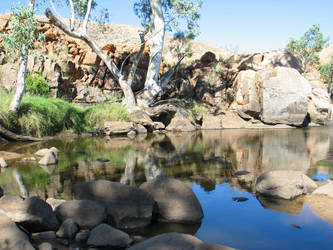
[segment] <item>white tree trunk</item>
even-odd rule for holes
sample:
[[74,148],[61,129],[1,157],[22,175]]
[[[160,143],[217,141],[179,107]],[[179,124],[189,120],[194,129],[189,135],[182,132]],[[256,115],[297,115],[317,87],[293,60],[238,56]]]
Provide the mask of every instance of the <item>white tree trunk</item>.
[[[21,102],[25,89],[25,83],[27,64],[27,56],[22,56],[24,57],[20,57],[20,61],[19,70],[17,76],[17,82],[16,91],[13,99],[10,105],[9,110],[12,112],[17,112],[19,109]],[[24,46],[23,50],[27,50],[26,46],[25,48]]]
[[142,105],[147,105],[151,104],[156,96],[160,93],[162,89],[159,85],[159,76],[160,68],[162,60],[162,55],[164,43],[165,29],[165,25],[163,13],[162,8],[161,0],[150,0],[151,7],[153,16],[153,30],[152,39],[150,45],[150,52],[151,50],[150,60],[147,72],[144,95],[143,96]]

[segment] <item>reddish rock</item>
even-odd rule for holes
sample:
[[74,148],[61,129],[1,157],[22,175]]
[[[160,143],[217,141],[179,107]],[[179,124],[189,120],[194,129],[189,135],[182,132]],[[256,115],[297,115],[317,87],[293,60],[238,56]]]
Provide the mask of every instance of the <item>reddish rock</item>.
[[209,64],[216,61],[216,55],[212,52],[209,51],[205,53],[200,59],[201,63],[205,65]]
[[0,14],[0,31],[5,31],[6,28],[8,24],[9,20],[11,16],[11,14],[9,13],[5,14]]
[[85,56],[83,60],[82,64],[87,65],[95,65],[99,62],[99,58],[96,53],[89,51],[88,51]]

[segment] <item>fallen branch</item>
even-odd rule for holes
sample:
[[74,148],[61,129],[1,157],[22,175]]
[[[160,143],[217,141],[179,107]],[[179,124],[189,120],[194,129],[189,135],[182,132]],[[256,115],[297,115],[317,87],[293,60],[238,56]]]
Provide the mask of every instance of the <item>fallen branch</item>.
[[36,141],[44,141],[47,139],[45,138],[39,138],[28,136],[18,135],[4,128],[0,125],[0,137],[1,137],[9,141],[19,141],[23,142]]

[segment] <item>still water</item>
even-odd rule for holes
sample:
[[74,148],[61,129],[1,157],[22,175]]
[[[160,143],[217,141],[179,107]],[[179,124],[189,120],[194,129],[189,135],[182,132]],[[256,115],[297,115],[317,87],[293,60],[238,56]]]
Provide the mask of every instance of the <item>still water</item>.
[[[73,199],[72,188],[75,183],[98,179],[106,179],[139,186],[140,184],[161,174],[179,179],[191,185],[203,208],[205,216],[201,225],[186,226],[177,224],[155,224],[135,234],[152,235],[170,231],[175,231],[193,234],[204,241],[219,243],[241,249],[333,249],[333,228],[328,218],[321,218],[302,197],[292,201],[265,199],[254,195],[254,184],[257,177],[262,173],[269,170],[299,170],[318,181],[323,181],[333,178],[333,129],[329,127],[322,128],[266,130],[236,130],[204,131],[195,133],[167,134],[140,136],[133,140],[125,138],[62,138],[40,143],[10,143],[0,146],[0,150],[20,153],[28,157],[41,148],[56,146],[61,151],[58,166],[40,167],[36,162],[13,160],[7,162],[12,166],[0,174],[0,186],[8,193],[20,194],[20,190],[13,176],[19,172],[31,195],[38,195],[44,198],[52,197],[66,199]],[[239,171],[251,172],[245,179],[238,175]],[[248,198],[248,200],[236,202],[232,199],[236,197]]]

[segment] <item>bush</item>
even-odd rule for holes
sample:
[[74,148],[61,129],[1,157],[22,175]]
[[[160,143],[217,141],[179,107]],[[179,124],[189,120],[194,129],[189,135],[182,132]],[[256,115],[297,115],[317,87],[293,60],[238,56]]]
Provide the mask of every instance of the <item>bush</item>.
[[331,56],[331,60],[328,64],[322,65],[319,66],[319,70],[321,74],[321,76],[329,85],[331,87],[333,83],[333,59]]
[[50,88],[48,83],[43,75],[35,74],[31,74],[33,75],[28,75],[26,78],[26,91],[29,93],[36,95],[42,96],[46,96],[49,94]]

